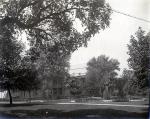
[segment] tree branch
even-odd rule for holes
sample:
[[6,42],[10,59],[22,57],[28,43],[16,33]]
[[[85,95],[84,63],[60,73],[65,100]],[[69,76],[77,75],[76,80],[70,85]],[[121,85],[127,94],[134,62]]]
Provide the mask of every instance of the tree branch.
[[21,7],[18,11],[18,14],[24,9],[30,6],[35,5],[39,2],[38,0],[33,2],[26,4],[28,5],[22,6]]
[[[10,17],[12,18],[9,17],[5,17],[1,22],[2,25],[5,25],[9,23],[16,23],[16,26],[17,24],[20,28],[27,29],[31,29],[36,26],[41,22],[47,19],[57,19],[57,15],[58,16],[67,12],[70,12],[71,10],[75,10],[79,9],[86,10],[86,11],[90,9],[86,8],[80,8],[76,7],[73,7],[69,8],[65,10],[59,12],[53,13],[50,14],[44,17],[40,18],[36,20],[32,23],[30,24],[26,24],[22,22],[17,18]],[[38,1],[34,1],[36,2],[31,3],[26,6],[21,9],[23,9],[27,7],[38,3]],[[42,10],[44,10],[48,8],[51,4],[48,5],[42,9],[41,10],[42,13]]]
[[38,28],[34,28],[32,29],[37,30],[43,32],[46,36],[47,40],[49,35],[51,38],[51,39],[55,39],[51,34],[46,32],[44,29]]

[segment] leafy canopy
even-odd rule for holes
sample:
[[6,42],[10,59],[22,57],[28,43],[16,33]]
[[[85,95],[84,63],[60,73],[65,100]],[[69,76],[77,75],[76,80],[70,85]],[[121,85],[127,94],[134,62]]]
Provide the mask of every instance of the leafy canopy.
[[[7,24],[12,24],[14,28],[14,29],[27,31],[26,32],[27,36],[28,36],[28,40],[32,41],[32,45],[44,45],[48,43],[51,47],[52,46],[56,43],[60,44],[59,48],[63,50],[65,52],[70,52],[75,50],[79,47],[83,45],[87,46],[87,41],[94,35],[100,31],[98,30],[105,29],[109,24],[110,16],[111,12],[110,5],[106,4],[104,0],[6,0],[8,1],[4,0],[2,1],[1,2],[0,8],[1,25],[3,26]],[[79,19],[84,29],[84,32],[82,33],[79,32],[74,28],[73,23],[76,19]]]
[[102,55],[96,58],[92,58],[88,63],[87,66],[87,83],[91,89],[94,88],[100,89],[104,89],[105,87],[105,85],[107,85],[111,84],[113,80],[117,75],[116,71],[119,70],[119,64],[118,60],[114,59],[109,59],[109,57],[104,56],[106,55]]
[[129,57],[128,61],[129,67],[133,69],[135,71],[135,75],[136,75],[139,88],[143,88],[148,86],[148,78],[149,66],[150,56],[149,58],[150,51],[150,47],[149,49],[150,43],[150,36],[146,35],[145,36],[145,31],[144,31],[140,28],[139,28],[134,37],[132,34],[130,41],[130,43],[128,45],[128,53],[130,57]]
[[31,63],[27,65],[27,61],[23,60],[27,57],[22,58],[21,55],[24,49],[24,47],[22,44],[22,42],[16,40],[14,36],[13,38],[12,31],[12,27],[10,24],[2,27],[1,30],[2,37],[0,39],[0,85],[1,89],[8,90],[9,89],[17,90],[15,89],[23,90],[27,90],[37,88],[36,73],[36,72],[32,67]]

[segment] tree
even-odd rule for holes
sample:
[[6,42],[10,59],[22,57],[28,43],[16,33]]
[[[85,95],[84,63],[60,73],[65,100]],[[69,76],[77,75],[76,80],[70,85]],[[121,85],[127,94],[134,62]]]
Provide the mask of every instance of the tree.
[[3,33],[3,37],[1,37],[0,42],[0,80],[1,88],[5,90],[7,90],[10,100],[10,104],[12,104],[12,99],[11,90],[18,90],[16,89],[23,90],[27,90],[35,88],[37,86],[34,84],[38,83],[35,81],[36,76],[35,72],[32,68],[31,70],[31,65],[28,65],[24,63],[23,62],[24,57],[22,60],[21,53],[23,52],[23,48],[22,43],[13,38],[11,32],[11,26],[9,27],[6,26],[2,28]]
[[13,67],[10,68],[10,65],[5,66],[5,68],[3,67],[0,69],[1,73],[0,72],[1,87],[2,89],[7,90],[10,100],[10,104],[12,104],[12,99],[11,90],[15,90],[17,91],[19,90],[24,91],[28,91],[30,92],[31,90],[38,89],[39,87],[40,82],[41,81],[37,80],[37,71],[30,66],[30,67],[26,65],[27,66],[25,66],[21,64],[19,65],[14,68],[15,67],[11,68]]
[[12,38],[11,31],[12,30],[11,27],[5,27],[1,28],[1,30],[3,35],[0,40],[0,66],[1,64],[0,69],[0,75],[1,87],[7,90],[10,98],[10,105],[12,102],[12,98],[11,94],[10,89],[13,89],[14,88],[13,83],[14,85],[14,80],[12,78],[14,75],[14,71],[17,69],[20,62],[19,62],[21,59],[20,53],[22,52],[22,47],[19,42],[18,42],[14,39]]
[[149,50],[150,42],[150,38],[147,34],[146,36],[145,33],[140,27],[137,32],[136,31],[135,36],[131,36],[130,43],[129,45],[128,43],[128,53],[130,57],[129,57],[128,61],[129,67],[133,69],[135,73],[135,75],[137,78],[138,86],[140,89],[146,87],[148,87],[149,81],[148,83],[149,78],[148,80],[149,67],[150,55],[149,56],[150,52],[150,48]]
[[113,80],[117,75],[116,70],[119,70],[119,62],[115,59],[109,59],[109,57],[104,56],[106,55],[102,55],[97,58],[93,58],[86,64],[88,65],[87,68],[87,75],[86,73],[87,79],[87,88],[91,88],[92,89],[96,88],[96,91],[98,88],[98,95],[103,95],[103,92],[108,92],[103,90],[107,89],[105,90],[107,90],[108,87],[112,85]]
[[[27,35],[29,41],[32,42],[32,45],[40,46],[48,42],[49,42],[50,46],[51,46],[58,44],[60,45],[57,48],[64,51],[64,53],[69,53],[75,50],[79,47],[83,45],[87,46],[87,41],[94,35],[100,31],[98,30],[105,29],[109,24],[111,10],[110,6],[103,1],[105,0],[58,0],[9,0],[5,1],[1,1],[1,7],[0,5],[1,11],[1,27],[2,27],[8,24],[11,24],[16,31],[25,31]],[[78,19],[79,19],[84,28],[83,33],[78,32],[74,27],[73,22]]]

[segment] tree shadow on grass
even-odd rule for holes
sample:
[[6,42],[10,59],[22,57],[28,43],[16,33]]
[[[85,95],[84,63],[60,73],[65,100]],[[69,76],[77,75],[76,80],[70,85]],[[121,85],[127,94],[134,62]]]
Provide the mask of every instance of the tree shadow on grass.
[[43,103],[23,103],[21,104],[11,104],[13,105],[7,104],[0,104],[0,107],[19,107],[28,106],[41,105],[47,105]]

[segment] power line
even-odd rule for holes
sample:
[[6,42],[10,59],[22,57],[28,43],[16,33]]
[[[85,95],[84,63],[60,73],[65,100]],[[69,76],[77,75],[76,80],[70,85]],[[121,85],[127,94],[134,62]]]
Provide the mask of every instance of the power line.
[[[112,9],[112,11],[126,16],[139,20],[150,23],[150,21],[142,18],[136,17],[132,15],[118,11],[119,10]],[[69,69],[72,70],[85,69],[88,67],[81,67],[83,68],[79,68]],[[82,64],[77,64],[80,65]],[[77,65],[72,65],[75,66]]]
[[145,19],[141,18],[128,14],[121,12],[117,10],[112,9],[112,11],[113,11],[120,14],[133,18],[139,20],[150,23],[150,21]]

